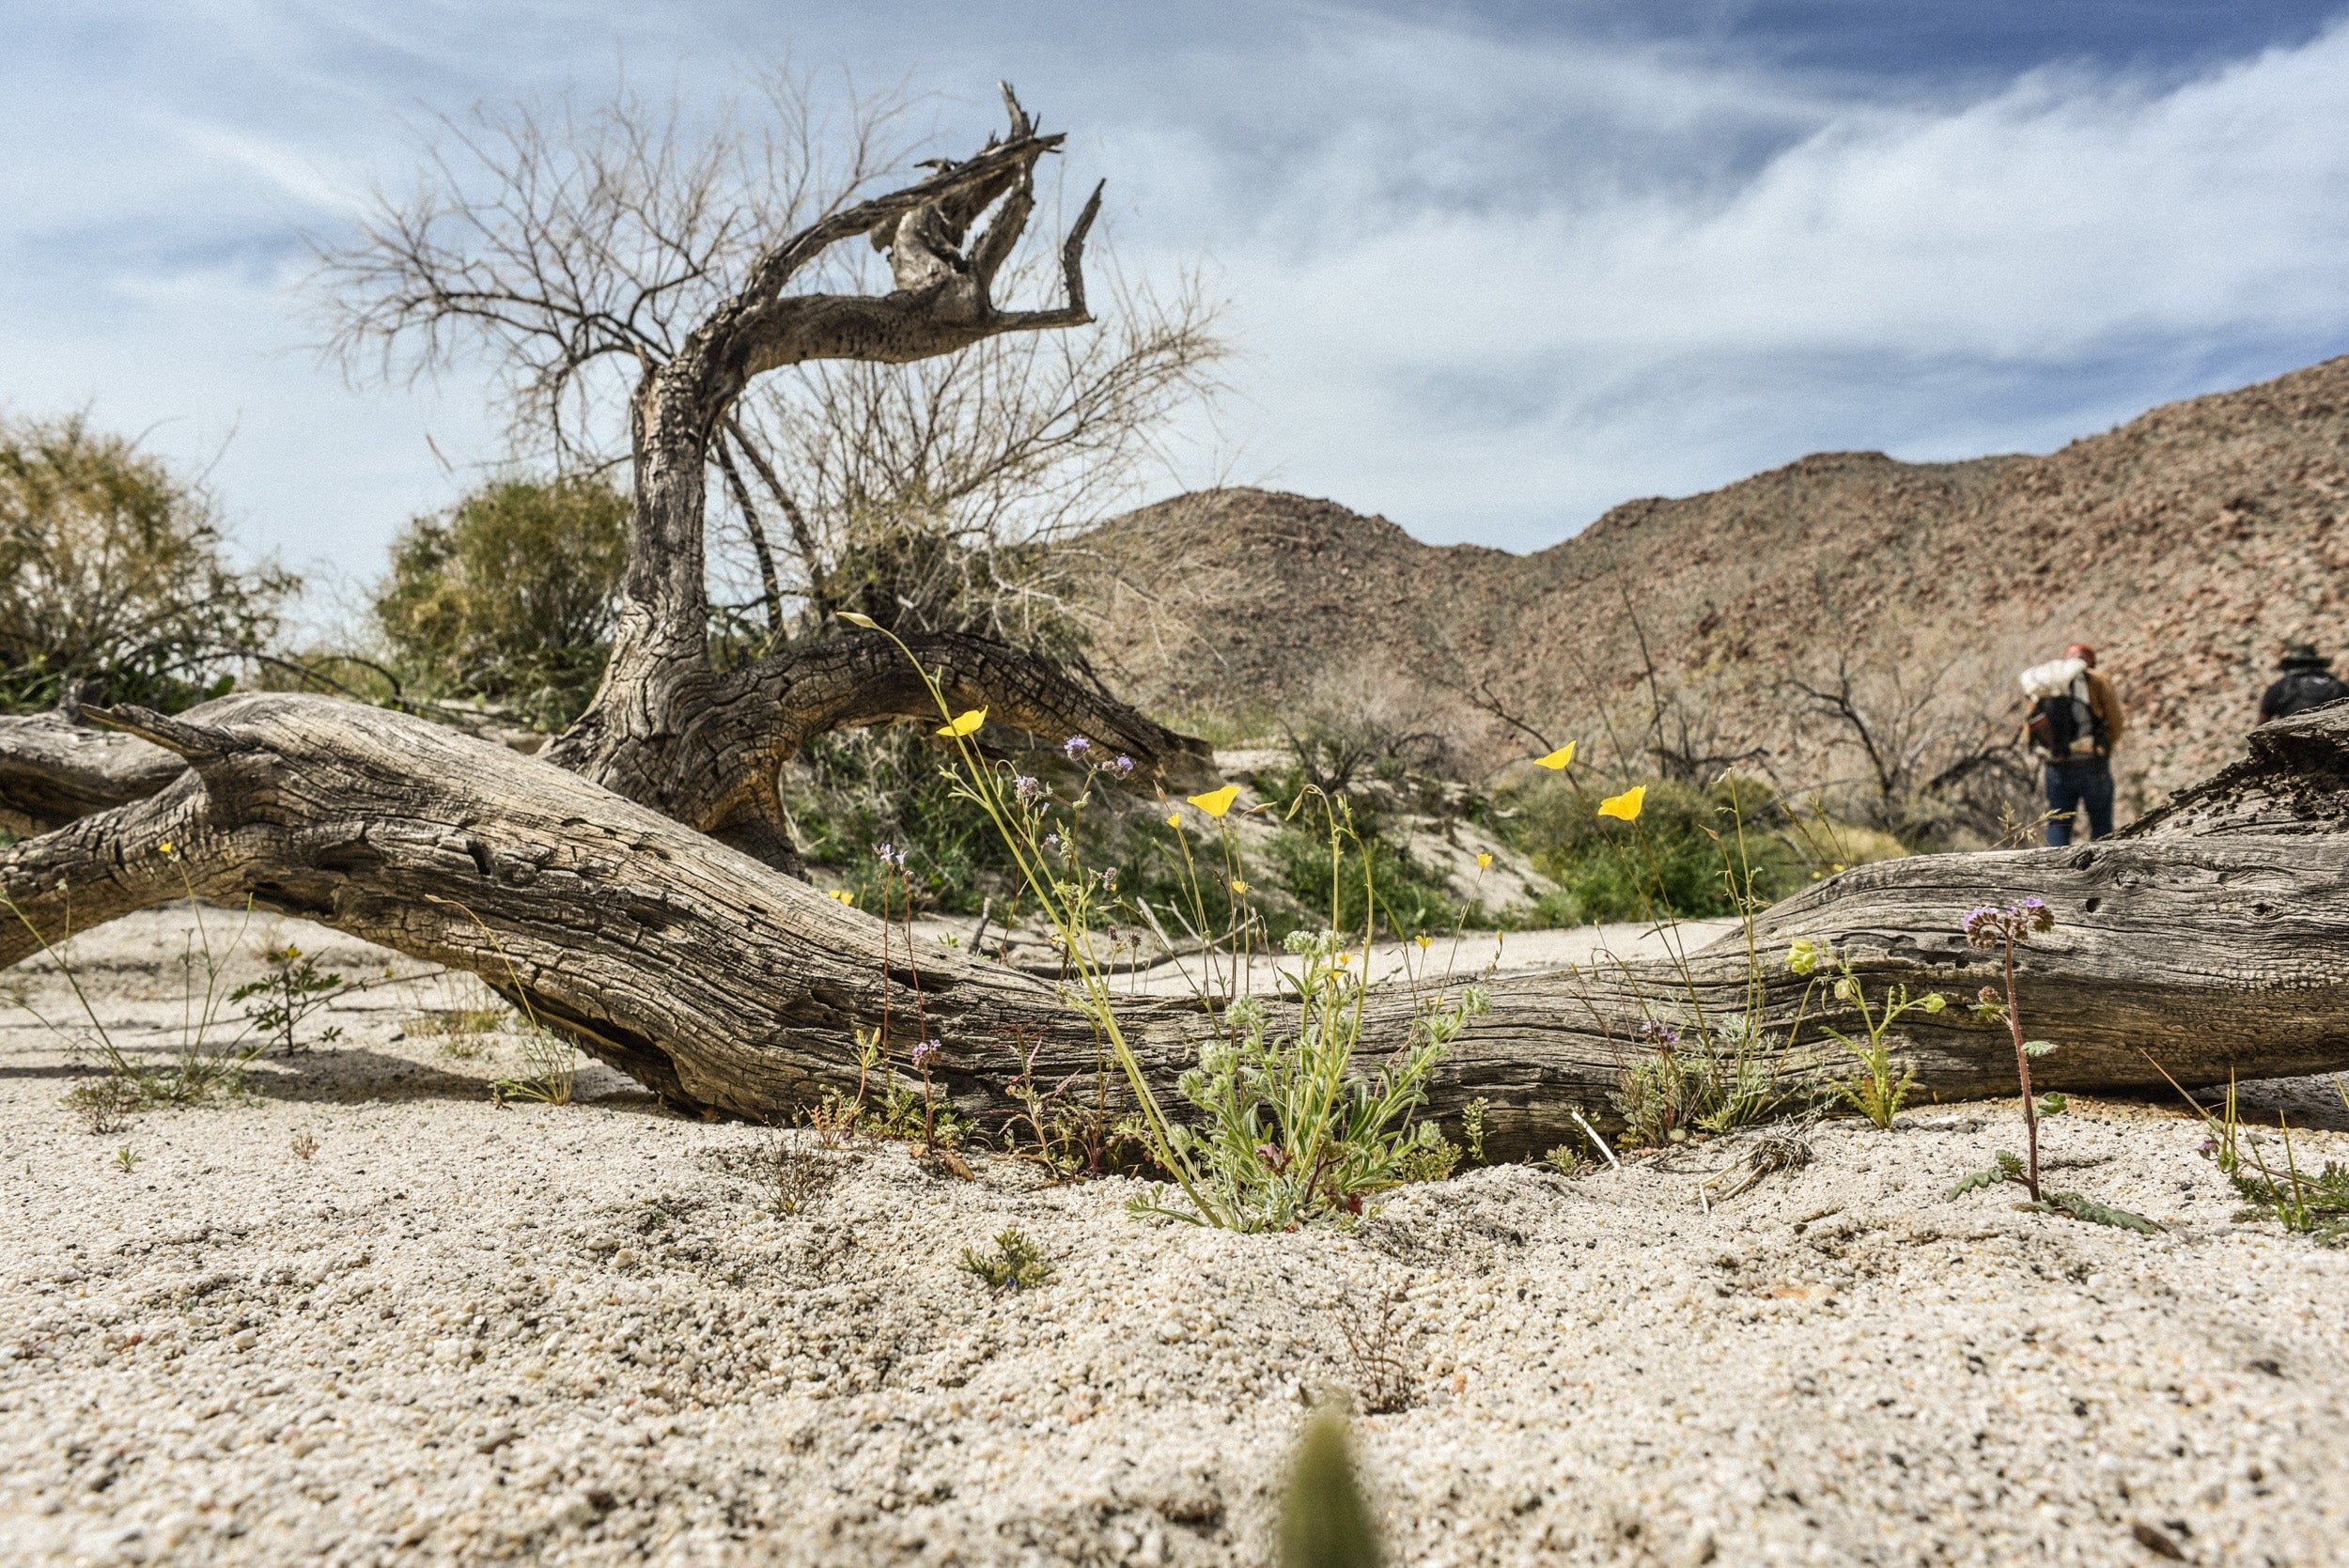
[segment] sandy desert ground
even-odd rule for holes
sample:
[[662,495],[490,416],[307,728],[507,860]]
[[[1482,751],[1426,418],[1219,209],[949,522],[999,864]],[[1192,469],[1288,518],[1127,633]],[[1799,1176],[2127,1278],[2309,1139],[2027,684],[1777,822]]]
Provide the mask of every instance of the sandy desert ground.
[[[1308,1402],[1336,1390],[1357,1402],[1361,1458],[1397,1563],[2337,1563],[2349,1559],[2349,1257],[2265,1224],[2240,1224],[2193,1118],[2172,1105],[2079,1101],[2046,1132],[2057,1182],[2162,1220],[2155,1238],[2015,1209],[2012,1191],[1942,1196],[2018,1131],[2014,1103],[1922,1108],[1892,1133],[1835,1120],[1802,1130],[1811,1162],[1719,1199],[1779,1126],[1597,1175],[1497,1167],[1400,1195],[1353,1234],[1239,1236],[1128,1218],[1128,1181],[1050,1187],[1015,1160],[982,1160],[966,1182],[886,1145],[800,1159],[796,1208],[780,1202],[775,1131],[674,1117],[616,1074],[584,1067],[574,1105],[492,1105],[488,1080],[517,1069],[511,1034],[462,1057],[414,1020],[467,1001],[469,986],[314,927],[257,924],[242,942],[288,936],[350,976],[395,977],[336,1004],[333,1046],[257,1063],[249,1094],[216,1107],[148,1111],[101,1136],[60,1101],[87,1061],[17,1007],[0,1031],[0,1558],[11,1562],[1262,1563],[1284,1457]],[[124,920],[76,943],[76,973],[125,1043],[161,1053],[176,1039],[186,910]],[[2293,1109],[2299,1159],[2349,1158],[2349,1116],[2326,1082],[2254,1085],[2252,1106]],[[1039,1243],[1055,1273],[1041,1289],[996,1296],[957,1264],[1008,1226]],[[54,1021],[77,1021],[57,967],[39,959],[0,978]]]

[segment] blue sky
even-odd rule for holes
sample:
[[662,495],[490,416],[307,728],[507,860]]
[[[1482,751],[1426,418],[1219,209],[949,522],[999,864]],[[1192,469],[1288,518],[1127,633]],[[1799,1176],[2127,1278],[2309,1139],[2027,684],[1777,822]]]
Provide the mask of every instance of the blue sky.
[[1148,279],[1203,267],[1242,354],[1216,418],[1188,430],[1161,488],[1222,479],[1291,488],[1391,516],[1424,539],[1539,549],[1630,496],[1702,490],[1816,449],[1877,448],[1916,459],[2053,448],[2170,398],[2236,385],[2349,350],[2349,6],[2230,0],[1570,4],[910,4],[231,3],[40,6],[8,3],[0,104],[0,405],[23,415],[80,407],[211,478],[247,547],[348,582],[374,574],[399,522],[454,494],[433,446],[461,467],[496,458],[498,424],[471,368],[422,386],[352,388],[314,355],[304,234],[337,239],[370,184],[411,176],[420,119],[534,92],[601,96],[619,77],[714,105],[774,59],[914,89],[952,147],[992,128],[999,75],[1069,137],[1068,182],[1110,179],[1109,237],[1126,272]]

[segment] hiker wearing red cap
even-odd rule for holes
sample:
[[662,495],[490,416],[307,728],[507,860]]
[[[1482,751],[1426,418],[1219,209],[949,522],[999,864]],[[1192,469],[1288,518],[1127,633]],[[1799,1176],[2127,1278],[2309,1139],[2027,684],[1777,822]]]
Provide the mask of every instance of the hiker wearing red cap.
[[2092,646],[2077,643],[2066,649],[2063,658],[2023,672],[2020,682],[2033,705],[2025,724],[2025,744],[2044,761],[2044,785],[2049,814],[2045,836],[2051,846],[2071,843],[2075,813],[2086,809],[2090,839],[2108,837],[2112,831],[2113,785],[2109,754],[2125,728],[2125,716],[2112,683],[2096,669],[2097,656]]

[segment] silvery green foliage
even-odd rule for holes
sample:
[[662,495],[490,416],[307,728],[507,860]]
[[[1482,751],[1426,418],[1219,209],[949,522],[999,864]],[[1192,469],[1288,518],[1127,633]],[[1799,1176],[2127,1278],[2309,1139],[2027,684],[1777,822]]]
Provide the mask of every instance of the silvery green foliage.
[[[1199,1064],[1181,1077],[1179,1090],[1199,1114],[1195,1124],[1172,1128],[1174,1152],[1199,1171],[1213,1202],[1239,1230],[1277,1231],[1312,1223],[1343,1222],[1361,1213],[1368,1197],[1447,1168],[1454,1154],[1434,1123],[1411,1120],[1425,1096],[1425,1082],[1467,1022],[1489,1010],[1489,996],[1475,985],[1421,1016],[1405,1050],[1370,1072],[1352,1071],[1364,996],[1364,979],[1336,933],[1299,931],[1283,943],[1298,964],[1283,972],[1284,996],[1271,1002],[1252,996],[1237,1000],[1223,1011],[1219,1032],[1202,1045]],[[1137,1204],[1145,1210],[1195,1220],[1204,1217],[1151,1200]]]

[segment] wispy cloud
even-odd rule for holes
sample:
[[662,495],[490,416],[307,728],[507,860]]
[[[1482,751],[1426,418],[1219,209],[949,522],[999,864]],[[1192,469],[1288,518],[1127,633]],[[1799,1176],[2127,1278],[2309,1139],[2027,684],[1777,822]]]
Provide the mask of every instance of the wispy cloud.
[[0,71],[0,257],[16,286],[0,303],[0,400],[24,411],[94,402],[98,415],[200,460],[238,429],[215,477],[256,545],[371,572],[393,528],[450,490],[426,433],[460,463],[496,456],[478,376],[419,391],[350,390],[304,349],[301,230],[333,236],[373,179],[399,185],[415,163],[408,127],[434,112],[576,85],[592,97],[620,71],[712,102],[779,55],[931,90],[959,137],[992,125],[991,78],[1009,74],[1070,140],[1071,187],[1107,174],[1123,265],[1147,278],[1202,263],[1232,303],[1238,395],[1190,444],[1190,473],[1278,482],[1388,513],[1425,536],[1538,548],[1629,495],[1698,489],[1821,447],[1878,446],[1914,458],[2049,447],[2144,408],[2349,349],[2349,27],[2231,33],[2225,11],[2168,54],[2083,49],[2060,38],[2018,65],[2010,27],[1997,50],[1943,61],[1944,32],[1874,39],[1878,70],[1830,7],[1812,32],[1754,32],[1765,8],[1693,4],[1682,24],[1626,25],[1621,8],[1205,3],[1193,8],[694,5],[310,6],[220,0],[184,12],[60,10],[31,19]]

